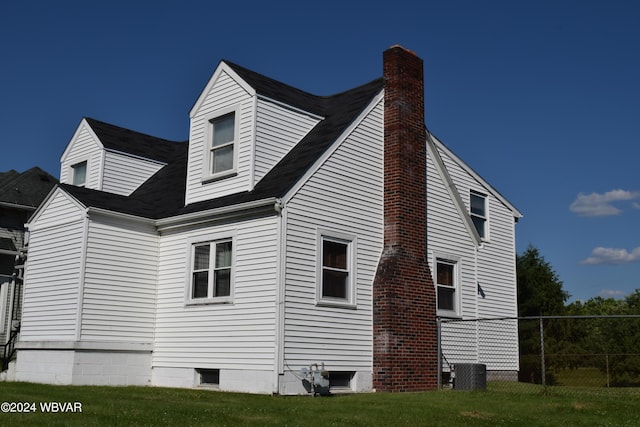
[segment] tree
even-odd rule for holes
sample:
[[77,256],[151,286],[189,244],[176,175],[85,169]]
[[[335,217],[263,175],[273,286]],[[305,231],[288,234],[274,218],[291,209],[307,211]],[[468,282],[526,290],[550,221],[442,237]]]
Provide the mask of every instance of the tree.
[[[529,245],[522,255],[518,255],[516,259],[518,299],[518,312],[521,317],[552,315],[562,315],[565,311],[565,301],[569,298],[569,294],[562,288],[563,284],[552,267],[540,254],[537,248]],[[541,383],[540,342],[540,335],[539,322],[528,320],[519,322],[519,331],[520,365],[519,377],[520,381]],[[566,334],[565,328],[559,324],[555,325],[548,321],[545,330],[545,352],[556,353],[566,351],[567,347],[563,345],[563,338]],[[554,378],[552,371],[553,362],[547,359],[545,363],[547,368],[545,378],[546,384],[554,384]]]
[[520,316],[559,315],[564,314],[565,304],[570,295],[562,289],[563,283],[552,267],[539,252],[537,248],[530,245],[523,253],[516,258],[518,301],[518,311]]
[[[608,381],[612,386],[640,386],[640,356],[638,352],[640,348],[640,318],[601,318],[585,319],[579,322],[580,333],[573,337],[572,342],[580,346],[586,354],[599,355],[594,358],[593,365],[599,368],[607,375]],[[623,300],[618,300],[611,298],[594,297],[584,302],[576,301],[568,306],[568,313],[574,315],[595,315],[599,316],[616,315],[635,315],[640,314],[640,289],[637,289]]]

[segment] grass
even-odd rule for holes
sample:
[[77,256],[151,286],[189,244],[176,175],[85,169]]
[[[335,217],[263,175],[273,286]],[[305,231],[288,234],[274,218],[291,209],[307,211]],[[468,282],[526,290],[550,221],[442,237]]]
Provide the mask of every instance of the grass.
[[[574,426],[635,426],[640,425],[640,392],[636,389],[616,391],[614,395],[581,389],[578,393],[554,392],[543,394],[538,386],[519,387],[516,393],[506,384],[490,384],[487,391],[472,391],[444,390],[424,393],[335,395],[328,397],[251,395],[210,391],[147,387],[109,387],[63,386],[0,382],[0,402],[36,402],[39,411],[35,413],[0,413],[0,426],[30,425],[137,426],[189,425],[228,426],[483,426],[491,425],[518,426]],[[38,402],[82,402],[82,413],[41,413]]]

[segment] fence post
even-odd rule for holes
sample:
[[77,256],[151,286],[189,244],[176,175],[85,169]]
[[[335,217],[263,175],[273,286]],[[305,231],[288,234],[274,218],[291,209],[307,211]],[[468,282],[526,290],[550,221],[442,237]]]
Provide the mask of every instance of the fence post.
[[541,352],[541,381],[544,389],[545,386],[546,388],[546,377],[545,358],[544,339],[544,335],[543,318],[539,317],[540,336]]
[[441,389],[442,385],[442,357],[441,350],[442,352],[441,345],[441,319],[436,317],[437,327],[437,353],[438,357],[437,366],[437,389]]

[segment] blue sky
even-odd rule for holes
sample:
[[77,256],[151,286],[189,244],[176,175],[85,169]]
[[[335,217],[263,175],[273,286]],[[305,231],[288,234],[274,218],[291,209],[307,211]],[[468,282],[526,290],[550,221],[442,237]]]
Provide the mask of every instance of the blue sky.
[[83,115],[167,139],[188,139],[188,113],[221,58],[229,60],[312,93],[324,95],[345,90],[381,76],[381,51],[399,43],[424,58],[426,78],[426,118],[429,129],[521,210],[525,216],[517,226],[518,253],[531,244],[551,263],[574,300],[599,296],[620,298],[640,286],[640,147],[637,130],[640,119],[640,2],[629,0],[589,1],[396,1],[384,4],[327,0],[322,2],[265,1],[221,2],[184,0],[176,1],[46,1],[2,2],[0,9],[0,171],[22,171],[36,165],[59,177],[59,159]]

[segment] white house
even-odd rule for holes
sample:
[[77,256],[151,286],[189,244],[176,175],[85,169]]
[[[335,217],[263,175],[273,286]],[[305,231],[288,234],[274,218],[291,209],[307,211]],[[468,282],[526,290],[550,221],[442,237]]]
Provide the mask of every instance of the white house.
[[[299,371],[317,362],[330,371],[333,386],[358,391],[385,390],[396,391],[434,388],[436,374],[435,317],[516,316],[515,223],[522,214],[424,127],[422,61],[411,52],[396,45],[385,52],[383,78],[330,97],[315,96],[226,61],[221,62],[190,112],[189,141],[176,143],[84,118],[62,156],[60,182],[27,223],[30,234],[21,326],[15,370],[15,380],[62,384],[126,384],[188,387],[205,386],[234,391],[292,394],[304,392]],[[449,339],[444,344],[467,361],[482,361],[482,347],[495,345],[476,333],[472,342]],[[509,351],[514,352],[509,362],[488,370],[517,372],[517,333],[514,329]],[[415,380],[415,369],[428,366],[423,379]]]

